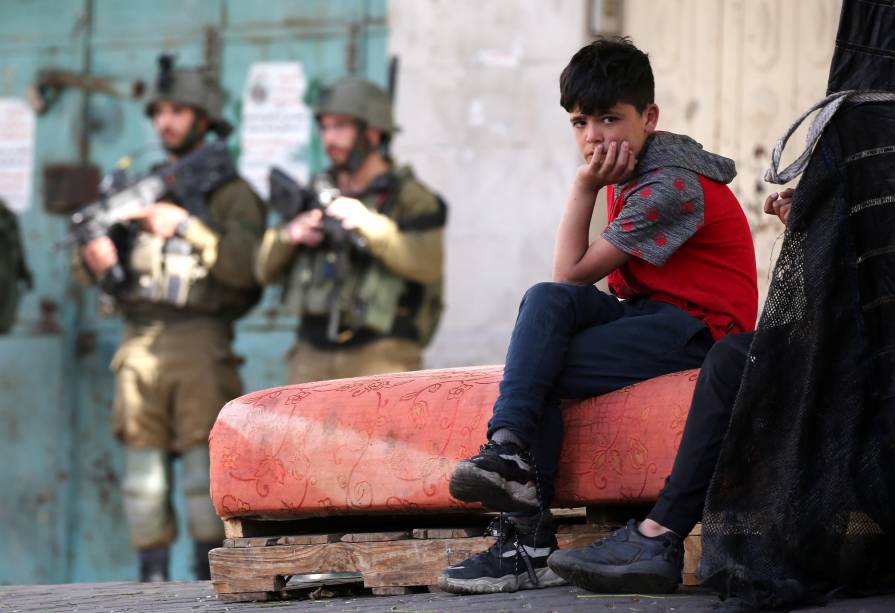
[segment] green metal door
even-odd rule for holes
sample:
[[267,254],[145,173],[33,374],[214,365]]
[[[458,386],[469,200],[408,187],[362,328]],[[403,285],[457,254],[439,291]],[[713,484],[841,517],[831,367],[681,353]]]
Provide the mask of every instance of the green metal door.
[[[120,336],[120,321],[100,315],[97,293],[80,288],[70,277],[67,250],[53,248],[65,232],[65,218],[44,211],[44,192],[59,187],[43,183],[46,167],[92,163],[107,172],[123,154],[134,154],[140,168],[160,159],[153,131],[132,91],[153,77],[159,52],[175,52],[180,65],[217,65],[225,95],[225,115],[239,127],[243,90],[250,67],[257,62],[301,62],[310,95],[321,84],[353,71],[384,84],[386,77],[385,0],[157,0],[148,4],[107,0],[1,0],[0,5],[0,98],[23,98],[41,69],[60,69],[79,77],[77,82],[45,92],[50,103],[37,119],[34,146],[34,184],[30,206],[20,215],[35,286],[21,305],[17,324],[10,335],[0,337],[0,542],[5,543],[0,561],[0,583],[41,583],[136,579],[135,557],[129,545],[119,490],[123,454],[111,435],[110,414],[113,381],[108,365]],[[282,384],[286,379],[282,358],[293,339],[295,320],[280,310],[274,290],[267,292],[263,302],[237,326],[237,352],[247,359],[241,373],[247,390]],[[175,546],[172,579],[190,579],[190,545],[183,535]],[[309,145],[295,151],[295,158],[316,170],[325,162],[318,142],[313,137]],[[239,139],[231,136],[231,145],[238,151]]]

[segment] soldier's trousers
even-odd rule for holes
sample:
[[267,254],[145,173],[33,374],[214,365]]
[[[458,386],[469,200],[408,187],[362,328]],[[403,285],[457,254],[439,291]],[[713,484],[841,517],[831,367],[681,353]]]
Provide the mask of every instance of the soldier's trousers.
[[143,548],[166,545],[176,538],[176,523],[171,506],[172,482],[171,460],[181,457],[181,488],[186,499],[189,530],[194,541],[209,543],[223,539],[223,528],[211,505],[209,490],[207,438],[217,414],[225,403],[243,393],[238,368],[239,361],[231,350],[232,332],[230,324],[209,318],[196,318],[170,323],[126,326],[124,339],[111,364],[117,378],[114,408],[114,430],[126,447],[126,467],[124,481],[124,499],[133,546]]
[[355,347],[331,350],[318,349],[306,341],[299,340],[287,356],[290,384],[390,373],[420,370],[422,361],[422,348],[419,343],[407,339],[397,338],[387,338],[377,340]]

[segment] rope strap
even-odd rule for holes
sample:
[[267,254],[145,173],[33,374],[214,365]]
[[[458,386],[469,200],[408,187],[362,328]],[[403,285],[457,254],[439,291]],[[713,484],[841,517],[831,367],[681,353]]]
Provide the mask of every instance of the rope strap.
[[[807,165],[816,143],[835,114],[845,102],[878,102],[895,101],[895,93],[880,91],[849,90],[834,93],[817,102],[797,119],[775,145],[771,157],[771,164],[764,176],[765,181],[776,184],[784,184],[801,175]],[[820,108],[820,111],[811,124],[809,128],[805,149],[797,159],[782,171],[778,170],[783,151],[789,139],[809,115]]]

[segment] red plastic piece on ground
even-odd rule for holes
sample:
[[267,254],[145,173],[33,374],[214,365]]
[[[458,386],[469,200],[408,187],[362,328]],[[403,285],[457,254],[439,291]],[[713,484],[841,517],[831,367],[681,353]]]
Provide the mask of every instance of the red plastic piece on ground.
[[[485,440],[486,425],[497,395],[502,366],[422,371],[281,387],[248,394],[224,406],[210,436],[212,499],[220,517],[255,516],[271,518],[294,518],[337,513],[443,512],[471,507],[450,497],[447,484],[455,462],[474,454]],[[554,503],[555,507],[655,500],[671,468],[685,422],[698,371],[692,370],[660,377],[592,399],[569,403],[564,408],[565,435]]]

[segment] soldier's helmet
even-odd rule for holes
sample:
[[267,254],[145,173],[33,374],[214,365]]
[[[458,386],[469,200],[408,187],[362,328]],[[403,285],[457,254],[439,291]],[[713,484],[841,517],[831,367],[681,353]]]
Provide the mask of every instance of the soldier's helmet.
[[221,115],[222,103],[220,90],[213,74],[205,68],[174,68],[174,56],[164,54],[159,57],[159,68],[156,78],[149,88],[145,101],[145,114],[149,117],[153,116],[156,104],[160,101],[167,101],[190,106],[202,112],[208,117],[210,130],[216,132],[222,139],[231,133],[233,127]]
[[347,115],[358,119],[366,123],[368,127],[390,135],[398,131],[398,127],[394,123],[392,113],[392,104],[389,96],[383,88],[367,80],[356,77],[344,77],[321,91],[317,98],[314,109],[315,117],[319,118],[321,114],[338,114]]

